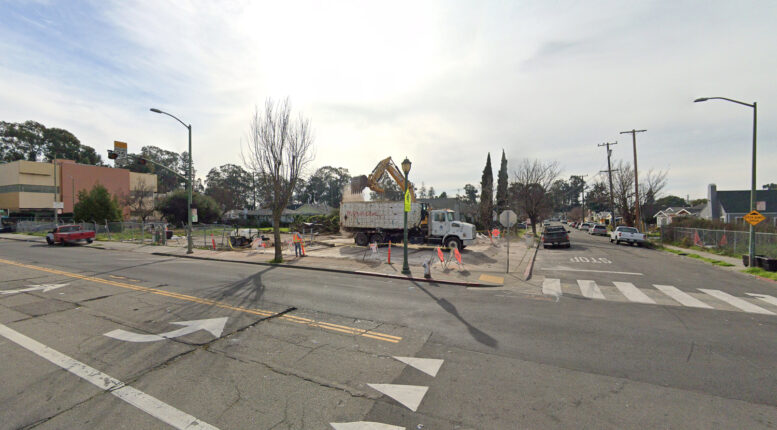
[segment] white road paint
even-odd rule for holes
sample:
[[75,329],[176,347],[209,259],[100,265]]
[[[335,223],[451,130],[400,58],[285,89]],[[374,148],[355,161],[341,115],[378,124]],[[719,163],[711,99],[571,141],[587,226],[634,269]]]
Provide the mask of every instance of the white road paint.
[[554,296],[558,299],[562,294],[560,279],[552,278],[545,278],[543,282],[542,289],[543,294],[546,295]]
[[713,307],[699,300],[680,290],[673,286],[667,285],[655,285],[654,283],[654,287],[661,291],[668,296],[685,306],[692,307],[708,309],[713,309]]
[[746,312],[767,315],[775,315],[774,313],[742,299],[731,295],[719,290],[709,289],[699,289],[699,290]]
[[439,359],[420,358],[414,357],[407,357],[393,356],[393,358],[411,366],[433,377],[435,377],[438,372],[444,361],[445,360]]
[[64,284],[49,284],[31,285],[26,288],[14,290],[8,290],[0,291],[0,294],[6,295],[27,292],[37,291],[46,292],[63,287],[69,285],[68,282]]
[[178,429],[188,429],[218,430],[217,428],[171,406],[104,373],[55,350],[28,337],[0,323],[0,335],[56,365],[107,392],[128,403],[169,425]]
[[602,270],[582,269],[578,269],[563,267],[553,267],[549,268],[542,268],[539,270],[554,271],[559,271],[580,272],[603,273],[615,274],[628,275],[639,276],[643,276],[643,273],[630,272],[608,271]]
[[639,289],[631,283],[625,282],[612,282],[616,287],[626,298],[632,302],[644,303],[651,304],[655,304],[656,302],[645,294],[642,290]]
[[576,280],[579,286],[582,294],[585,297],[593,299],[606,299],[599,288],[595,281],[589,280]]
[[388,424],[374,422],[358,421],[360,422],[338,423],[330,423],[334,430],[404,430],[407,428]]
[[143,334],[135,333],[119,329],[103,334],[114,339],[130,342],[150,342],[173,338],[193,333],[201,330],[205,330],[211,333],[216,339],[220,336],[229,317],[218,318],[177,322],[172,322],[172,324],[185,326],[179,329],[157,335],[155,334]]
[[394,399],[412,411],[415,412],[423,399],[428,389],[426,386],[401,385],[395,384],[366,384],[370,387]]
[[748,295],[759,299],[769,304],[777,306],[777,298],[772,296],[762,294],[746,293]]

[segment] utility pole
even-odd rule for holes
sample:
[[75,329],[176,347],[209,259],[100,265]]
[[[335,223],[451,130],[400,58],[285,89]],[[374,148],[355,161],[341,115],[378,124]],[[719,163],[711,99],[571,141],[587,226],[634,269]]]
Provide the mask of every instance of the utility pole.
[[580,178],[583,183],[582,192],[582,212],[583,222],[587,221],[586,220],[585,213],[586,213],[585,208],[585,189],[586,187],[584,178],[588,176],[587,174],[583,175],[575,175]]
[[616,220],[614,205],[613,183],[612,178],[611,157],[612,151],[610,148],[611,145],[616,145],[617,141],[612,143],[606,142],[602,144],[596,145],[600,147],[606,146],[607,152],[607,157],[608,167],[607,171],[609,179],[610,202],[611,216],[611,225],[614,230],[615,224],[615,218]]
[[[636,137],[636,133],[645,132],[648,130],[639,130],[633,129],[630,131],[624,131],[619,134],[631,134],[633,139],[634,168],[635,180],[635,201],[636,219],[636,223],[638,228],[642,225],[642,221],[640,215],[639,189],[638,184],[638,173],[637,160]],[[645,231],[644,228],[641,230]]]

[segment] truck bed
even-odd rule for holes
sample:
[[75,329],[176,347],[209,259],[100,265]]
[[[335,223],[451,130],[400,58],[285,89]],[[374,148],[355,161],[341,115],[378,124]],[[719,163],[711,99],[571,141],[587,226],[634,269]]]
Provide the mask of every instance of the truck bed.
[[[404,202],[343,202],[340,211],[340,224],[343,229],[347,231],[353,229],[372,229],[395,230],[404,228]],[[421,204],[417,203],[411,203],[411,209],[408,213],[408,228],[420,226],[422,213]]]

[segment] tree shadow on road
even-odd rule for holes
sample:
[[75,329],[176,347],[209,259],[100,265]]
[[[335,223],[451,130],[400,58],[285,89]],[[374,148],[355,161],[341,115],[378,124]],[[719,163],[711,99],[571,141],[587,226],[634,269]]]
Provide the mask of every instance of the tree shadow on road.
[[252,306],[263,301],[262,297],[265,291],[265,286],[262,277],[269,272],[277,268],[273,266],[264,269],[254,274],[224,286],[217,286],[217,291],[212,294],[207,294],[207,298],[220,301],[226,299],[231,299],[230,304],[243,307]]
[[[445,298],[439,298],[433,294],[417,282],[413,281],[414,285],[430,297],[443,309],[455,317],[466,326],[468,330],[475,340],[484,345],[494,348],[498,347],[498,341],[486,333],[474,326],[462,317],[455,306]],[[437,286],[437,284],[433,283],[429,285]]]

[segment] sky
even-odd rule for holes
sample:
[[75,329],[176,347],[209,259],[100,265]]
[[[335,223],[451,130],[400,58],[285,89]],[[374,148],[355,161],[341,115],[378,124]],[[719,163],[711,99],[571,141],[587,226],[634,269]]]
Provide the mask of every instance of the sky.
[[352,175],[369,174],[380,159],[390,156],[398,163],[407,156],[412,162],[411,181],[455,195],[468,183],[479,185],[488,152],[496,174],[503,149],[511,172],[524,158],[559,162],[562,177],[587,174],[590,182],[607,166],[605,150],[597,144],[617,141],[612,160],[633,161],[632,137],[618,132],[634,129],[648,129],[637,135],[638,170],[667,171],[666,194],[705,198],[709,182],[721,189],[750,189],[753,109],[724,101],[692,102],[696,98],[717,96],[758,103],[758,185],[777,181],[777,2],[771,1],[407,1],[376,2],[354,1],[0,1],[0,120],[12,122],[33,121],[68,130],[104,156],[115,140],[127,141],[131,153],[148,144],[181,153],[187,149],[186,129],[170,118],[149,112],[151,106],[172,113],[192,125],[194,162],[199,176],[224,163],[240,164],[253,112],[269,98],[290,98],[293,109],[311,120],[315,138],[315,159],[309,171],[325,165],[347,168]]

